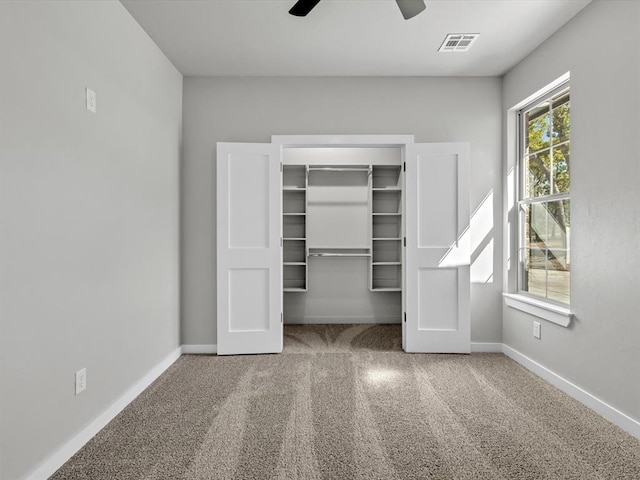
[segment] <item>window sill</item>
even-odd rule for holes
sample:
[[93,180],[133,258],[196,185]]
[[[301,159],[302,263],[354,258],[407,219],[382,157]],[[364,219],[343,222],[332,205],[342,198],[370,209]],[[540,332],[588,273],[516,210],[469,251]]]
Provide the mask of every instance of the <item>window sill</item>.
[[530,314],[546,320],[564,327],[568,327],[572,318],[572,314],[569,308],[556,305],[522,295],[516,294],[503,293],[505,304],[510,307]]

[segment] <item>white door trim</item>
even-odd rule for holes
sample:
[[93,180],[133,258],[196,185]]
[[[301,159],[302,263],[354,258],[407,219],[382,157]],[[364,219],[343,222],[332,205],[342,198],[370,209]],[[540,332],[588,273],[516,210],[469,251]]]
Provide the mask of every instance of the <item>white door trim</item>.
[[414,135],[271,135],[271,142],[282,147],[294,146],[317,147],[343,146],[362,147],[405,146],[410,143],[414,143]]

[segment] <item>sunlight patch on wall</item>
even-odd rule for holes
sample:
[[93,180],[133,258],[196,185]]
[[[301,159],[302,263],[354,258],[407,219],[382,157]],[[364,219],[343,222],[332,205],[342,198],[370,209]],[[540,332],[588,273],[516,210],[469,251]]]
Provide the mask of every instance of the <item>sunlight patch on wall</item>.
[[471,258],[470,277],[471,283],[493,283],[493,190],[491,190],[473,213],[470,220],[471,240]]
[[475,259],[471,265],[470,274],[471,283],[493,283],[493,238],[491,238],[484,248]]

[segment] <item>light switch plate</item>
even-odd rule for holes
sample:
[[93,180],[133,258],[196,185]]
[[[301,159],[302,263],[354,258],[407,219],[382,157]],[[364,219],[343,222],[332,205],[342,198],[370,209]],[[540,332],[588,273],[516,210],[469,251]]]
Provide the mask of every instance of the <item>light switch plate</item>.
[[88,88],[86,88],[86,109],[94,113],[96,112],[96,92]]

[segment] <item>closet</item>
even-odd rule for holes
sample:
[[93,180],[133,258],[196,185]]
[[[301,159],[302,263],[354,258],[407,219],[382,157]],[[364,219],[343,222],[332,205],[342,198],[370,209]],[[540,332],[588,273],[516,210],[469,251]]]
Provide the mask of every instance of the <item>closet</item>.
[[217,294],[218,354],[281,352],[282,348],[282,323],[403,323],[403,348],[408,352],[470,352],[469,297],[469,265],[468,144],[458,143],[416,144],[411,136],[273,136],[270,144],[218,143],[216,168],[217,198]]
[[284,323],[400,323],[402,316],[402,153],[399,147],[377,148],[303,148],[283,149],[283,249]]

